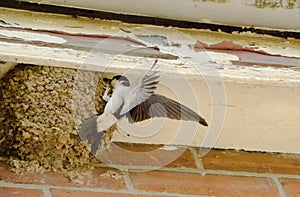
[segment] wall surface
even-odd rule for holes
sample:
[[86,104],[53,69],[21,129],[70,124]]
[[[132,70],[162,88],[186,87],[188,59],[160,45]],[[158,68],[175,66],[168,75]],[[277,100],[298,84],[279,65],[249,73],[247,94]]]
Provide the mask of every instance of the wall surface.
[[[220,108],[212,109],[213,104],[205,82],[200,79],[195,80],[190,80],[191,85],[195,90],[196,95],[199,108],[194,107],[194,110],[199,112],[207,121],[211,125],[208,129],[193,123],[179,122],[175,120],[167,120],[162,130],[156,130],[148,131],[139,127],[136,130],[132,129],[125,129],[126,132],[115,134],[115,139],[123,141],[165,144],[180,144],[184,145],[189,144],[193,146],[208,146],[212,145],[216,148],[253,150],[255,151],[280,152],[299,153],[300,147],[299,123],[300,113],[298,108],[300,101],[299,83],[291,84],[275,84],[270,81],[248,81],[240,82],[229,80],[224,80],[224,84],[226,95],[226,102],[220,104]],[[222,118],[212,120],[212,113],[222,113],[222,106],[226,111],[224,118],[224,125],[219,131],[215,125],[222,125]],[[163,89],[159,89],[161,94],[166,95],[171,95]],[[182,99],[186,105],[193,106],[188,100]],[[131,135],[130,137],[126,136],[128,130]],[[151,123],[145,122],[146,125]]]

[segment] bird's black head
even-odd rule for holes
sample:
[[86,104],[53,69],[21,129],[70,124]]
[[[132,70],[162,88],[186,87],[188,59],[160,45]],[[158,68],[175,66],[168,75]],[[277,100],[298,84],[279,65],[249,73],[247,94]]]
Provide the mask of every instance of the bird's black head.
[[120,80],[127,79],[125,76],[121,75],[116,75],[112,77],[112,80],[117,79],[115,80]]
[[126,79],[128,78],[122,75],[115,75],[117,76],[113,76],[112,81],[116,80],[121,84],[125,86],[129,86],[130,84],[128,79]]

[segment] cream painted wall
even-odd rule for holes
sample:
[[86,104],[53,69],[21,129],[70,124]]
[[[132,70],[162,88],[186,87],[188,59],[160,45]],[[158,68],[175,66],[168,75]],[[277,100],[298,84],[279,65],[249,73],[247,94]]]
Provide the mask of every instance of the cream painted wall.
[[17,64],[13,62],[0,62],[0,78],[11,69]]
[[[215,135],[212,139],[215,148],[255,150],[256,151],[300,153],[300,112],[299,108],[300,104],[300,94],[299,90],[300,84],[280,85],[262,81],[250,82],[233,81],[225,80],[226,102],[222,104],[226,109],[225,121],[222,130],[218,131],[198,125],[192,122],[186,122],[183,130],[178,129],[180,122],[175,120],[167,120],[161,130],[152,131],[152,133],[143,133],[143,129],[139,128],[139,132],[126,131],[133,135],[129,137],[122,133],[115,133],[114,139],[116,140],[139,143],[176,144],[186,145],[188,143],[193,146],[203,146],[204,140],[208,132],[219,133],[219,135]],[[222,124],[219,122],[211,122],[212,106],[211,99],[205,82],[200,79],[195,80],[190,80],[192,86],[195,90],[199,107],[194,109],[204,116],[212,128],[216,124]],[[161,93],[165,95],[169,93],[161,89]],[[176,136],[178,137],[175,141]]]

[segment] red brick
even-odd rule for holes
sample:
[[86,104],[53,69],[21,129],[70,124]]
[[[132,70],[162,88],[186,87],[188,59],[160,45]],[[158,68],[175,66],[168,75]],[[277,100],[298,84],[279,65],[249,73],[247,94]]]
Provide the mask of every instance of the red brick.
[[3,197],[43,197],[44,195],[42,191],[40,190],[27,189],[17,188],[10,188],[0,187],[0,196]]
[[0,161],[0,179],[1,179],[7,182],[20,183],[43,184],[59,186],[73,186],[92,187],[110,189],[125,189],[127,188],[125,184],[124,180],[121,175],[119,180],[111,176],[102,176],[109,172],[113,175],[114,172],[117,176],[122,173],[116,169],[104,168],[97,168],[90,172],[80,172],[74,173],[70,172],[69,175],[73,175],[72,182],[66,175],[61,172],[41,173],[27,173],[19,174],[13,173],[8,165]]
[[195,160],[189,149],[183,147],[179,147],[175,150],[167,150],[159,149],[163,146],[157,145],[135,144],[115,143],[111,145],[110,151],[102,153],[99,158],[103,162],[109,164],[114,164],[132,166],[132,165],[139,166],[148,166],[169,167],[179,167],[196,168]]
[[206,195],[221,196],[225,197],[240,196],[273,197],[280,196],[276,186],[272,180],[267,178],[248,177],[236,176],[211,175],[209,174],[202,176],[201,174],[193,173],[161,171],[152,171],[143,173],[139,172],[131,172],[130,175],[133,184],[135,188],[146,191],[166,192],[183,194]]
[[298,179],[279,179],[279,180],[281,183],[287,195],[287,197],[300,197],[300,180]]
[[[143,196],[150,197],[158,197],[157,195],[153,195],[137,194],[128,194],[113,192],[115,193],[102,192],[98,192],[78,190],[73,190],[55,189],[51,189],[51,194],[52,192],[53,197],[83,197],[81,196],[88,197],[145,197]],[[165,197],[163,196],[158,196],[161,197]]]
[[221,170],[236,171],[253,172],[262,173],[288,174],[300,174],[300,159],[293,156],[267,153],[258,153],[254,152],[254,153],[238,151],[230,151],[212,150],[202,158],[203,165],[205,169]]

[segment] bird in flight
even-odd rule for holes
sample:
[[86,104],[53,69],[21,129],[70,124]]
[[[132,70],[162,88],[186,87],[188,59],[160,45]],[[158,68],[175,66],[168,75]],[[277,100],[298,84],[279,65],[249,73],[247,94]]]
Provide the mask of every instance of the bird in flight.
[[[157,60],[156,60],[150,70],[142,77],[131,84],[125,76],[121,75],[117,75],[109,79],[103,79],[106,81],[107,85],[106,89],[102,98],[107,102],[103,112],[100,116],[94,116],[84,121],[81,125],[79,136],[82,133],[88,133],[88,137],[85,137],[91,145],[91,153],[95,155],[99,145],[107,130],[108,129],[119,120],[124,117],[128,119],[129,123],[134,123],[139,122],[156,117],[164,117],[172,119],[191,121],[195,121],[204,126],[208,126],[207,122],[198,114],[191,109],[178,102],[168,98],[162,95],[156,94],[154,92],[159,82],[159,75],[157,69]],[[107,117],[113,116],[114,121],[107,124]],[[111,85],[114,89],[112,95],[108,96]]]

